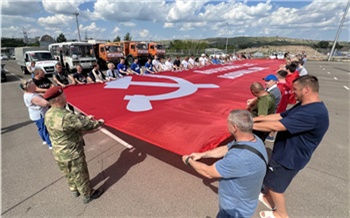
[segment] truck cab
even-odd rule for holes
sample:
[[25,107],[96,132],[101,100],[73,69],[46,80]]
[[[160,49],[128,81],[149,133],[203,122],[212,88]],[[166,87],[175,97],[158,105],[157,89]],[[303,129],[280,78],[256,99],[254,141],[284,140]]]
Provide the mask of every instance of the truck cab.
[[54,67],[57,62],[52,55],[46,48],[36,47],[18,47],[16,48],[15,49],[15,58],[16,56],[17,63],[21,68],[24,74],[25,74],[29,73],[27,69],[28,66],[30,66],[31,62],[35,60],[35,66],[40,68],[44,70],[45,74],[53,74],[54,70]]
[[149,42],[151,43],[148,43],[148,51],[150,55],[153,58],[156,54],[158,57],[165,58],[166,52],[165,53],[165,48],[163,44],[153,42]]
[[149,55],[147,47],[147,44],[142,42],[126,41],[121,41],[123,42],[118,42],[118,44],[123,52],[124,56],[126,59],[126,63],[130,66],[133,62],[135,58],[138,58],[140,62],[142,62],[146,61]]
[[117,43],[113,42],[106,42],[104,43],[94,43],[93,46],[94,50],[97,60],[98,64],[103,68],[107,68],[107,64],[111,62],[115,64],[115,65],[119,63],[121,57],[123,57],[123,53],[121,48]]

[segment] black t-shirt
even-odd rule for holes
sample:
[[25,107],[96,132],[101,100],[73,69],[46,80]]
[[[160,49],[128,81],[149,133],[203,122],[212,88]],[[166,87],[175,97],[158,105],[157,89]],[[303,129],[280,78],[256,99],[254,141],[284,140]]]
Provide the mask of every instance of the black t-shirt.
[[173,65],[175,65],[179,67],[180,67],[181,61],[179,59],[175,59],[177,60],[174,60]]
[[59,73],[56,71],[54,73],[54,77],[61,83],[65,85],[68,85],[69,83],[68,79],[68,75],[66,71],[61,71],[63,72]]
[[84,72],[80,73],[77,72],[73,74],[73,78],[78,80],[80,82],[87,83],[87,77],[85,73]]
[[45,77],[43,78],[42,78],[38,80],[34,78],[33,79],[34,84],[39,88],[48,89],[51,87],[52,83],[50,80]]

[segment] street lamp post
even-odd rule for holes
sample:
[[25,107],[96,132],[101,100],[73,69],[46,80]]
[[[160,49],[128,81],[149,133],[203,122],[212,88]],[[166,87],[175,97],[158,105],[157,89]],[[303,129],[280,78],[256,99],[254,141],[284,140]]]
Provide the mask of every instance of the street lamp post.
[[227,27],[227,34],[226,45],[225,54],[227,54],[228,38],[228,31],[229,33],[228,29],[229,25],[230,24],[226,23]]
[[75,11],[75,12],[72,14],[76,16],[76,20],[78,33],[79,41],[81,41],[80,31],[79,28],[78,17],[79,13]]

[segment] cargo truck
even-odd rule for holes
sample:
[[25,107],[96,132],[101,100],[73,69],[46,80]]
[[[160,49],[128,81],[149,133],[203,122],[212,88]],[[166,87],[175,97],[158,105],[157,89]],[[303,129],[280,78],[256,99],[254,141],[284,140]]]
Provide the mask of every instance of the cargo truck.
[[40,47],[16,47],[15,50],[15,58],[17,62],[18,66],[19,64],[24,75],[25,74],[29,74],[27,68],[32,63],[30,62],[35,61],[35,66],[43,69],[46,75],[47,74],[53,74],[55,65],[57,62],[51,54],[46,48]]
[[121,47],[115,42],[98,41],[94,40],[88,40],[88,42],[92,44],[94,49],[94,51],[97,61],[101,68],[106,69],[109,62],[113,63],[116,65],[120,62],[120,58],[124,56]]
[[137,58],[138,58],[140,63],[146,62],[149,55],[148,51],[147,44],[143,42],[127,41],[123,41],[121,42],[117,42],[117,45],[119,45],[122,51],[124,56],[126,59],[126,63],[129,65],[131,65],[136,57]]
[[166,53],[164,45],[159,43],[153,42],[149,42],[148,45],[148,50],[149,54],[153,59],[155,55],[156,55],[161,58],[165,58]]

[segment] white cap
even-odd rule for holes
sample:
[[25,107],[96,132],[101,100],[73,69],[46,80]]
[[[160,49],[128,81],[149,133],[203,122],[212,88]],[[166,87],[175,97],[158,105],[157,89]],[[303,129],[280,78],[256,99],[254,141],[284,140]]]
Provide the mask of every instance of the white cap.
[[202,57],[206,55],[204,54],[203,52],[201,55]]

